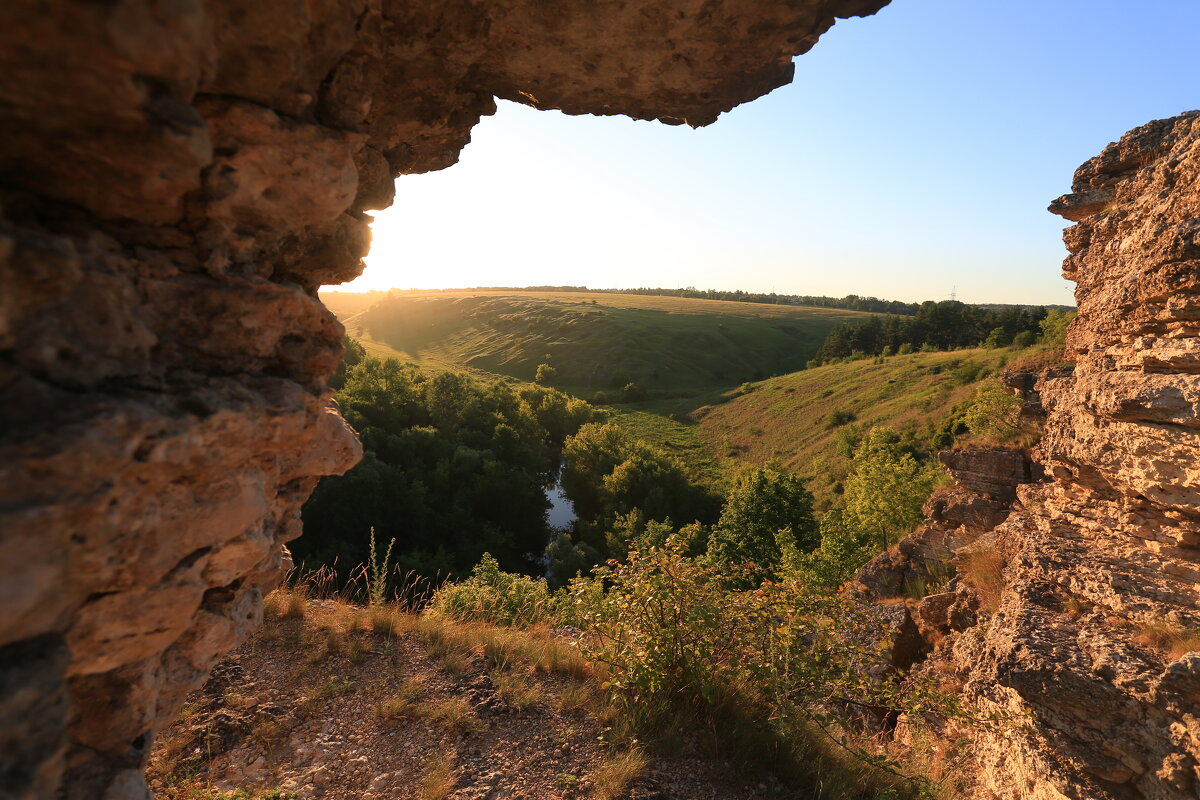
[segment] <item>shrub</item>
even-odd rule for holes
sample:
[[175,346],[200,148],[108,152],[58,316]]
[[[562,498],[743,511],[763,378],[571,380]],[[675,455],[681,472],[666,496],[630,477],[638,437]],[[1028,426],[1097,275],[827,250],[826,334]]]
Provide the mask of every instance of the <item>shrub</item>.
[[848,410],[841,409],[831,412],[828,428],[837,428],[848,424],[854,422],[857,418],[854,412]]
[[625,402],[640,402],[645,400],[648,396],[647,391],[637,383],[631,382],[625,385],[622,389],[622,397]]
[[964,419],[971,432],[977,436],[1003,441],[1015,438],[1020,431],[1019,415],[1023,402],[997,380],[990,380],[979,386],[971,406],[967,409]]
[[[749,591],[726,591],[727,574],[712,566],[686,557],[687,543],[674,536],[663,547],[634,545],[626,563],[597,568],[596,576],[609,590],[598,595],[586,581],[573,582],[571,599],[587,633],[581,642],[587,656],[607,669],[607,688],[619,717],[636,732],[679,729],[681,718],[721,736],[735,730],[769,730],[772,749],[797,751],[820,730],[870,764],[887,767],[877,756],[844,734],[857,710],[927,712],[949,717],[959,712],[951,699],[936,692],[931,683],[913,677],[904,685],[887,667],[891,643],[890,626],[881,616],[812,590],[800,580],[771,581]],[[817,772],[830,767],[826,763],[796,765]]]
[[528,577],[500,571],[497,560],[485,553],[469,578],[462,582],[449,584],[439,589],[432,600],[431,608],[437,612],[462,621],[485,621],[493,624],[527,626],[543,621],[550,615],[552,602],[546,579]]
[[973,382],[980,378],[984,370],[984,365],[979,363],[973,363],[969,362],[955,367],[950,377],[952,383],[956,386],[963,386]]
[[550,383],[556,378],[557,374],[556,368],[546,363],[542,363],[536,368],[535,381],[540,384],[546,385]]
[[848,423],[837,430],[835,434],[835,448],[838,454],[846,458],[852,458],[862,439],[862,432],[859,426],[852,423]]
[[1036,343],[1037,339],[1037,335],[1032,331],[1021,331],[1013,338],[1012,343],[1015,348],[1022,349],[1030,347]]

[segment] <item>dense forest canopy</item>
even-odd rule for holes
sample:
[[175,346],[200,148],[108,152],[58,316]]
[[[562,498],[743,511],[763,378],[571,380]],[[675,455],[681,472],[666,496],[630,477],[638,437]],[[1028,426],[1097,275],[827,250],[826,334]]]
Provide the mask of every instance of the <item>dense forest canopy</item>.
[[455,372],[428,373],[398,361],[365,357],[358,345],[347,347],[347,361],[336,380],[342,384],[337,396],[343,415],[360,434],[365,452],[362,462],[343,476],[323,479],[302,512],[307,534],[294,545],[297,561],[354,565],[367,560],[371,529],[381,542],[397,539],[399,563],[424,574],[464,573],[477,563],[483,552],[491,552],[506,570],[535,571],[549,535],[545,515],[548,505],[543,489],[554,480],[555,454],[566,438],[594,416],[590,406],[553,389],[529,384],[515,385],[498,380],[488,383]]
[[921,304],[912,316],[877,316],[859,322],[838,324],[828,335],[813,362],[818,365],[839,359],[911,352],[922,349],[939,351],[981,346],[994,348],[1012,345],[1024,348],[1035,343],[1040,335],[1060,339],[1073,313],[1054,309],[1007,306],[974,306],[955,301],[927,302]]
[[[344,416],[362,437],[365,458],[345,476],[323,479],[302,511],[307,534],[294,547],[298,562],[340,565],[340,570],[368,561],[372,535],[382,544],[395,539],[398,567],[425,575],[463,576],[489,552],[503,570],[550,577],[558,585],[602,562],[622,558],[635,543],[661,542],[674,532],[686,538],[693,553],[729,567],[754,562],[761,576],[801,570],[816,584],[847,578],[849,571],[914,526],[937,475],[930,456],[969,432],[994,437],[1009,431],[996,404],[1008,397],[998,384],[955,410],[944,426],[931,431],[859,429],[850,413],[831,415],[851,470],[838,483],[833,505],[817,515],[808,487],[780,465],[770,464],[727,475],[728,498],[699,483],[686,465],[611,422],[611,413],[549,386],[566,365],[539,364],[533,384],[507,378],[483,379],[461,372],[426,370],[412,364],[368,357],[361,345],[347,337],[345,357],[332,381]],[[930,301],[916,306],[911,315],[874,315],[832,328],[814,362],[976,346],[1061,347],[1073,311]],[[554,531],[548,526],[546,490],[561,476],[562,487],[578,517],[569,531]],[[721,299],[747,299],[755,296],[739,291]],[[871,305],[875,298],[850,298]]]

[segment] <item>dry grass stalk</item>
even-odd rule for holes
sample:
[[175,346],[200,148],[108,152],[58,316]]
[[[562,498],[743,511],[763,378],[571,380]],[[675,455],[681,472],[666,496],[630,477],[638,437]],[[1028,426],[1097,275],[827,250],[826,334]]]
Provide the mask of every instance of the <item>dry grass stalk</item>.
[[998,609],[1006,586],[1003,574],[1006,562],[1003,556],[993,545],[969,551],[960,561],[960,575],[974,590],[979,600],[981,609],[989,613],[995,613]]
[[382,720],[395,720],[403,717],[416,715],[418,711],[417,700],[427,691],[427,684],[425,678],[414,676],[407,679],[399,690],[382,701],[375,707],[375,716]]
[[1163,653],[1172,661],[1178,660],[1187,653],[1200,651],[1200,630],[1188,626],[1179,621],[1159,618],[1138,624],[1134,641],[1144,646],[1150,647]]
[[425,772],[418,787],[417,794],[418,800],[444,800],[454,789],[457,783],[456,765],[457,757],[454,752],[448,752],[435,757],[427,764]]
[[571,680],[564,685],[557,695],[557,706],[563,713],[576,713],[584,711],[592,704],[594,697],[594,691],[591,685],[585,681]]
[[498,669],[492,671],[490,675],[500,697],[508,707],[521,712],[536,705],[541,701],[541,693],[538,687],[525,676],[511,669]]
[[630,784],[646,773],[650,760],[639,750],[634,748],[616,755],[609,756],[599,768],[593,773],[592,778],[595,785],[595,797],[599,800],[613,800],[624,795]]
[[472,707],[464,698],[454,697],[438,701],[425,703],[419,707],[418,712],[427,719],[445,724],[454,729],[465,732],[472,732],[480,729],[480,723]]
[[404,631],[406,627],[404,615],[398,608],[390,605],[372,606],[367,613],[368,622],[371,629],[376,633],[390,637]]
[[279,590],[285,592],[283,598],[283,612],[282,617],[286,619],[304,619],[308,608],[308,601],[304,587],[296,587],[290,590]]
[[347,647],[346,654],[349,661],[353,664],[358,664],[362,662],[371,651],[367,642],[361,638],[357,637],[352,637],[349,642]]

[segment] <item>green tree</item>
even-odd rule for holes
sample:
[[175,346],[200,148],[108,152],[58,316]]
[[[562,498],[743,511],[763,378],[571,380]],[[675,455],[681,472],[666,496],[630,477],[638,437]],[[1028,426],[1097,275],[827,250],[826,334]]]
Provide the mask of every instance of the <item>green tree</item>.
[[1003,327],[994,327],[983,342],[983,346],[990,349],[995,349],[1009,345],[1012,339]]
[[752,563],[769,575],[774,575],[783,561],[784,553],[793,549],[800,552],[810,551],[819,544],[819,530],[813,515],[813,498],[800,478],[773,465],[752,470],[741,478],[730,493],[720,517],[708,540],[708,557],[715,563],[727,566],[739,566]]
[[1037,335],[1032,331],[1027,330],[1020,332],[1013,337],[1012,343],[1014,347],[1021,349],[1027,348],[1035,344],[1037,340]]
[[967,426],[974,435],[1002,441],[1013,439],[1020,431],[1020,412],[1023,401],[997,380],[989,380],[982,383],[976,390],[975,396],[964,417]]
[[[563,449],[562,485],[581,521],[593,524],[601,534],[611,527],[618,516],[641,510],[647,519],[689,521],[708,517],[710,500],[706,492],[691,483],[682,464],[665,453],[640,441],[630,442],[616,425],[591,423],[581,427],[577,434],[568,438]],[[608,553],[610,557],[623,557],[622,550]]]
[[562,454],[564,462],[561,480],[564,492],[571,501],[578,517],[593,521],[605,511],[604,478],[624,461],[627,446],[624,435],[616,425],[609,423],[590,423],[581,427],[578,432],[566,439]]
[[569,532],[559,532],[555,539],[546,549],[548,565],[548,576],[551,586],[557,588],[563,586],[574,577],[588,574],[594,566],[600,563],[602,559],[600,552],[585,542],[576,541]]
[[371,358],[348,346],[344,380],[336,396],[346,419],[359,433],[365,452],[362,462],[345,475],[322,479],[302,512],[306,535],[292,548],[299,562],[338,564],[343,576],[369,558],[369,532],[373,527],[380,543],[396,538],[395,561],[401,571],[412,569],[431,576],[440,571],[461,574],[478,562],[484,550],[493,553],[505,570],[537,570],[541,566],[528,555],[542,550],[549,535],[544,516],[547,505],[544,489],[554,466],[548,454],[592,416],[587,405],[555,390],[534,386],[517,389],[501,381],[485,382],[462,374],[426,372],[397,361]]
[[1043,341],[1047,346],[1060,348],[1065,346],[1065,337],[1069,326],[1076,316],[1076,311],[1065,312],[1060,310],[1053,309],[1048,312],[1040,325]]
[[784,560],[786,573],[799,576],[809,585],[829,589],[835,589],[854,577],[857,571],[878,552],[878,546],[864,531],[847,523],[841,509],[834,509],[822,517],[820,524],[821,545],[808,554],[799,553]]
[[855,451],[853,472],[845,479],[843,522],[860,536],[870,537],[880,549],[885,549],[915,528],[923,518],[921,508],[941,475],[934,467],[921,465],[910,453],[905,451],[894,431],[884,427],[872,427]]
[[543,363],[536,368],[535,381],[540,384],[547,385],[551,383],[557,375],[557,369],[549,364]]

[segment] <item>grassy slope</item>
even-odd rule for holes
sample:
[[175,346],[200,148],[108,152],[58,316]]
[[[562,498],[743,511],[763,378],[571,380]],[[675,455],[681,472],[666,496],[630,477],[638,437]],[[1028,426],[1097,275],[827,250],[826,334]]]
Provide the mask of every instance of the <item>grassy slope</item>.
[[742,464],[758,464],[777,459],[809,479],[809,485],[823,506],[831,499],[836,483],[844,478],[851,463],[836,451],[837,429],[830,420],[834,411],[851,412],[862,431],[873,425],[887,425],[899,431],[912,430],[923,439],[928,426],[939,424],[949,416],[953,406],[972,398],[978,381],[995,374],[1016,354],[1012,351],[975,349],[944,353],[922,353],[889,357],[880,365],[867,360],[824,366],[770,379],[753,385],[748,393],[730,392],[718,403],[700,407],[689,415],[696,424],[687,436],[702,441],[728,471]]
[[[579,379],[578,365],[602,364],[588,369],[606,377],[620,368],[656,392],[649,401],[607,407],[614,421],[631,434],[681,459],[700,482],[721,490],[742,467],[777,459],[806,477],[821,507],[828,507],[851,464],[837,452],[833,411],[851,412],[862,430],[877,424],[918,433],[946,419],[956,405],[972,397],[978,380],[997,373],[1017,353],[1011,350],[969,350],[888,357],[882,365],[865,360],[796,371],[750,384],[748,393],[732,387],[753,374],[754,365],[769,363],[771,358],[809,358],[804,337],[812,336],[812,348],[839,319],[863,316],[855,312],[690,299],[577,293],[405,292],[370,313],[362,310],[386,294],[321,296],[373,356],[399,357],[432,366],[531,380],[537,364],[548,360],[560,369],[556,386],[589,398],[597,388],[608,390],[607,381]],[[726,380],[715,378],[716,365],[723,365]]]
[[[835,323],[867,316],[856,311],[619,294],[486,292],[466,290],[449,292],[398,292],[386,297],[325,293],[322,298],[373,355],[396,355],[431,366],[480,370],[532,381],[537,365],[547,362],[559,370],[555,385],[584,397],[610,387],[617,373],[658,394],[688,395],[733,386],[746,380],[802,369]],[[371,297],[380,301],[364,310]]]

